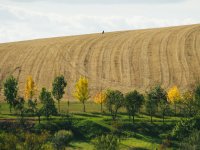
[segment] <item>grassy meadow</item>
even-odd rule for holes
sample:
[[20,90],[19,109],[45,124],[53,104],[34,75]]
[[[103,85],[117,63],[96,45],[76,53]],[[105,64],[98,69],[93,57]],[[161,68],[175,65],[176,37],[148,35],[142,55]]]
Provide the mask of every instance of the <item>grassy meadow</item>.
[[[175,117],[165,117],[165,122],[163,125],[162,118],[158,115],[153,117],[153,123],[150,122],[150,117],[141,111],[141,114],[136,115],[134,125],[125,112],[125,109],[120,109],[118,117],[116,122],[112,121],[110,114],[103,107],[103,115],[100,111],[100,105],[95,103],[91,102],[86,103],[86,113],[82,113],[82,104],[77,102],[70,102],[69,106],[69,115],[67,115],[68,103],[61,101],[61,116],[53,116],[47,121],[45,117],[41,117],[41,121],[40,125],[38,124],[37,117],[30,117],[26,116],[25,118],[28,122],[32,122],[34,125],[34,129],[37,129],[39,125],[49,130],[57,130],[70,120],[73,125],[73,130],[75,135],[75,139],[71,142],[67,149],[81,149],[90,150],[94,149],[94,138],[99,135],[113,132],[120,135],[120,149],[128,150],[129,149],[137,149],[142,150],[155,149],[161,147],[161,145],[171,131],[175,124],[181,118]],[[9,105],[6,103],[1,103],[0,114],[0,122],[18,122],[19,116],[14,113],[10,114],[9,109]],[[176,146],[176,143],[172,143],[170,149]],[[7,126],[6,128],[8,131],[9,129]]]

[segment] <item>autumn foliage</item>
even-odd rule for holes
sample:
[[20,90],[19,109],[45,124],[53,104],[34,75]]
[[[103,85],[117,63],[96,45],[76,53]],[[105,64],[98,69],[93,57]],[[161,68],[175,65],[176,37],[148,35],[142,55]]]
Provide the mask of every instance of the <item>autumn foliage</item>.
[[169,90],[167,94],[168,98],[168,101],[173,104],[174,104],[175,108],[175,116],[176,114],[176,106],[179,101],[180,103],[181,97],[181,95],[179,89],[178,90],[177,86],[172,87],[170,90]]
[[25,98],[26,99],[32,99],[35,94],[35,93],[37,90],[35,83],[33,80],[32,76],[28,76],[26,81],[25,88],[25,94],[24,92],[25,96],[24,94]]
[[102,91],[98,93],[97,93],[94,98],[94,102],[101,105],[101,113],[102,111],[102,105],[106,100],[106,93]]
[[89,94],[88,83],[88,79],[85,77],[80,77],[80,78],[77,82],[75,86],[75,93],[74,91],[73,96],[77,99],[82,103],[83,103],[83,110],[85,113],[85,103],[89,98],[90,97]]
[[180,101],[181,97],[179,89],[178,90],[177,86],[172,87],[170,90],[169,90],[167,95],[168,97],[169,102],[171,103],[175,103],[179,101]]

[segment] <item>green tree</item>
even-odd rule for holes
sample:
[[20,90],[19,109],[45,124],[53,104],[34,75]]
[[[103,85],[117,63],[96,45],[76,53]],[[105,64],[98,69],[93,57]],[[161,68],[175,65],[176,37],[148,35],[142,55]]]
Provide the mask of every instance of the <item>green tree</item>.
[[5,100],[9,105],[10,111],[11,113],[13,106],[14,108],[14,103],[16,99],[18,90],[18,81],[12,76],[11,76],[7,78],[4,83],[4,95],[6,99]]
[[144,101],[144,96],[135,90],[132,92],[130,92],[125,95],[125,106],[128,113],[129,114],[131,115],[133,119],[133,124],[134,122],[135,114],[138,112],[142,105]]
[[40,118],[42,114],[42,109],[37,107],[37,103],[38,105],[37,100],[36,98],[34,101],[31,99],[29,99],[28,102],[28,109],[29,107],[28,111],[32,113],[32,114],[37,116],[38,117],[38,121],[40,125]]
[[64,90],[67,85],[67,83],[64,78],[65,77],[61,75],[61,76],[56,77],[53,82],[52,86],[53,88],[52,93],[54,97],[58,102],[58,109],[60,113],[60,101],[64,94],[65,93]]
[[46,116],[46,117],[48,120],[50,115],[55,115],[57,114],[57,110],[55,106],[54,101],[51,95],[51,92],[49,92],[45,89],[47,88],[42,88],[42,90],[40,94],[39,98],[42,104],[42,106],[41,111],[44,116]]
[[116,90],[108,90],[106,93],[106,99],[105,104],[108,110],[111,114],[113,120],[116,120],[117,115],[118,111],[118,109],[122,107],[124,104],[124,97],[122,93],[120,91]]
[[158,103],[160,107],[161,112],[163,120],[163,124],[164,122],[164,117],[166,113],[166,112],[169,108],[169,102],[167,100],[167,93],[161,86],[157,86],[156,88],[155,86],[155,92],[154,97]]
[[155,100],[153,94],[154,96],[154,92],[153,91],[149,91],[147,94],[147,96],[145,104],[146,110],[149,114],[151,118],[151,122],[152,124],[153,120],[152,118],[156,111],[157,107],[157,103],[156,98]]
[[157,109],[159,105],[160,106],[161,114],[162,114],[163,122],[164,124],[164,118],[166,111],[169,107],[167,99],[167,92],[159,85],[157,86],[156,86],[152,89],[150,91],[147,95],[147,97],[146,108],[149,113],[151,117],[151,123],[152,121],[152,115],[154,115],[156,111],[156,107]]
[[24,105],[25,103],[25,101],[23,97],[18,97],[14,102],[14,106],[15,110],[19,113],[20,117],[20,121],[23,125],[24,121],[24,115],[26,111],[26,109]]

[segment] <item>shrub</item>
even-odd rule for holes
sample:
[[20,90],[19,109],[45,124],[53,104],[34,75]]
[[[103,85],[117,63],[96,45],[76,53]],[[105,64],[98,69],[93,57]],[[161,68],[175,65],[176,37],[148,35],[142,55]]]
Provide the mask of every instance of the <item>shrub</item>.
[[116,136],[112,135],[103,135],[101,136],[96,138],[95,147],[96,150],[115,150],[119,149],[119,140]]
[[42,150],[54,150],[54,146],[53,143],[48,142],[46,143],[42,146]]
[[0,149],[5,150],[16,150],[17,146],[18,141],[19,142],[16,136],[12,134],[8,133],[3,133],[1,134],[0,135]]
[[200,131],[196,130],[194,130],[191,135],[182,142],[180,144],[180,149],[183,150],[199,150],[200,148]]
[[194,129],[200,130],[200,125],[199,127],[200,121],[200,117],[194,117],[194,118],[183,120],[181,120],[181,121],[177,123],[172,132],[172,136],[179,139],[187,137],[191,134]]
[[44,132],[42,133],[39,135],[38,135],[34,133],[25,133],[24,136],[24,141],[22,145],[21,145],[23,150],[37,150],[42,148],[43,144],[45,144],[45,143],[50,135],[49,134],[48,132]]
[[103,132],[104,134],[110,132],[110,129],[97,123],[93,121],[87,120],[82,120],[78,119],[73,122],[73,126],[72,130],[74,134],[77,137],[75,138],[84,139],[92,139],[98,136],[102,135]]
[[54,145],[55,149],[60,150],[61,150],[65,149],[65,145],[66,146],[71,142],[73,137],[73,133],[70,131],[65,130],[61,130],[57,132],[54,134],[54,136],[53,141],[52,141]]

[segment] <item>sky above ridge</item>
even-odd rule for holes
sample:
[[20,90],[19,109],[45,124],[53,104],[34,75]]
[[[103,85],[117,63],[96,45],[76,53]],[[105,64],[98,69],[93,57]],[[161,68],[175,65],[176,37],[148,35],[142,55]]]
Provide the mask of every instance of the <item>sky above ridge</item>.
[[147,28],[152,28],[170,26],[200,23],[200,0],[0,0],[0,43],[32,39],[41,38],[63,36],[85,34],[101,32],[104,30],[106,32],[124,30],[131,30]]

